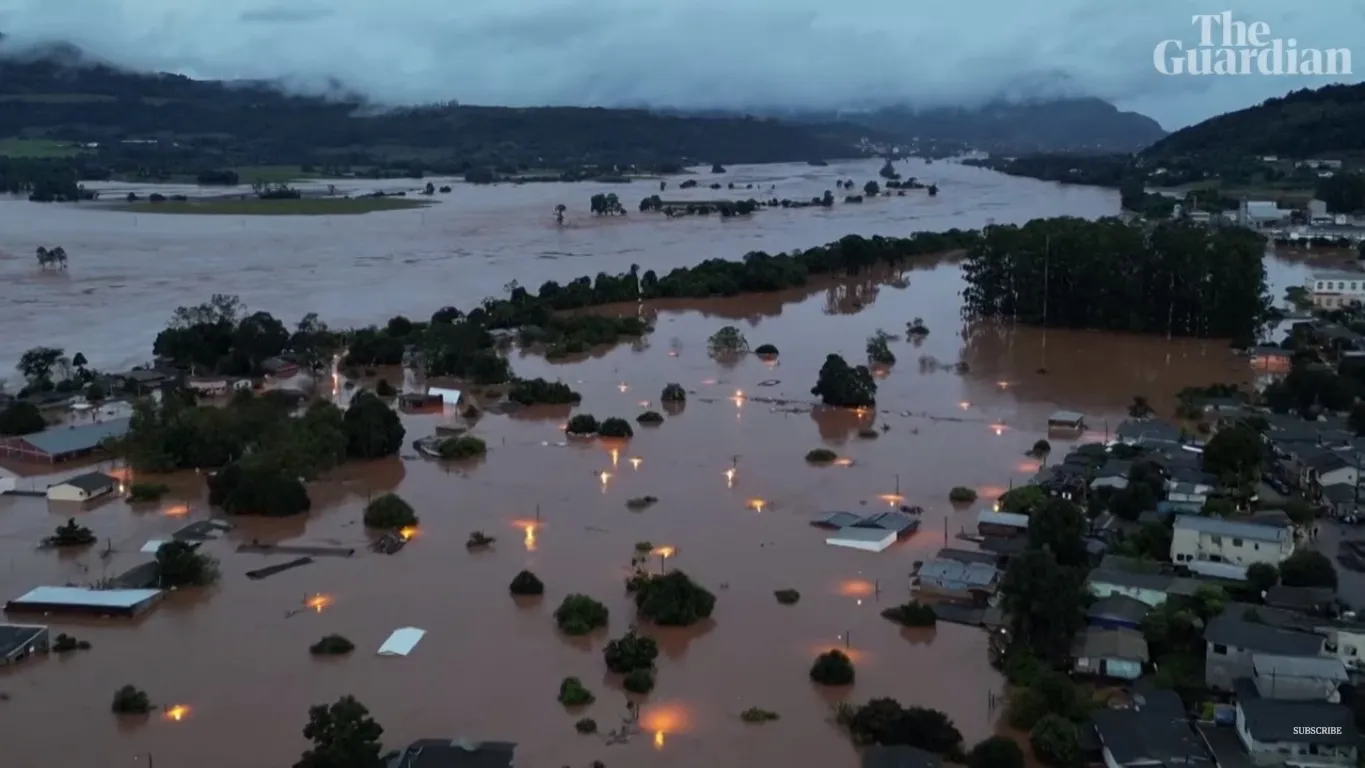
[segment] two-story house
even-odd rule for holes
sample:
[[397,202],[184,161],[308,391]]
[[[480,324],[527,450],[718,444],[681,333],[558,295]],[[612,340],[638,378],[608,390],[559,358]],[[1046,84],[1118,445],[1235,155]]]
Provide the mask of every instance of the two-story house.
[[1317,658],[1325,655],[1326,637],[1321,634],[1282,627],[1240,617],[1234,610],[1228,610],[1209,621],[1205,630],[1206,650],[1206,683],[1209,687],[1225,691],[1232,690],[1235,681],[1241,679],[1250,680],[1255,676],[1254,655],[1262,654],[1280,657]]
[[1244,567],[1259,563],[1277,565],[1294,553],[1295,544],[1292,530],[1280,527],[1191,515],[1180,515],[1174,520],[1170,557],[1174,564],[1196,570],[1198,562],[1227,563]]
[[1261,695],[1249,680],[1238,680],[1236,688],[1237,698],[1235,720],[1236,733],[1252,762],[1259,766],[1293,766],[1307,768],[1343,766],[1356,766],[1358,758],[1358,736],[1351,709],[1341,704],[1319,701],[1296,701],[1269,698]]

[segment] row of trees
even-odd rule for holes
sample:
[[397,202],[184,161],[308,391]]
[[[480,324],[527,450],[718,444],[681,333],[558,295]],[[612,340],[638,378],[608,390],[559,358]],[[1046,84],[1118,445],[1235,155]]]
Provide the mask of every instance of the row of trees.
[[992,226],[971,245],[963,268],[968,285],[964,295],[964,311],[968,316],[1009,318],[1029,324],[1182,336],[1229,337],[1246,344],[1254,342],[1270,312],[1263,262],[1264,239],[1243,229],[1214,229],[1171,223],[1148,226],[1131,225],[1115,218],[1092,221],[1070,218],[1036,219],[1023,226]]
[[169,395],[159,405],[147,399],[136,403],[128,432],[114,447],[139,472],[168,472],[187,469],[214,470],[209,479],[210,502],[234,514],[290,515],[308,511],[310,504],[304,482],[350,458],[369,459],[395,455],[401,447],[405,431],[396,413],[376,396],[359,392],[344,413],[331,402],[314,402],[300,415],[295,417],[293,401],[270,391],[260,396],[246,390],[238,393],[227,407],[196,406],[181,396]]

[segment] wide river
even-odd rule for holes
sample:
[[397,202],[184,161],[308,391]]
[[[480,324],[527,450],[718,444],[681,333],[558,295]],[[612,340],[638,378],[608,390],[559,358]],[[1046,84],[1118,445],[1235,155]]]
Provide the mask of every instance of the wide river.
[[[1191,384],[1250,381],[1254,372],[1223,343],[964,325],[959,315],[960,270],[944,261],[882,279],[838,282],[780,295],[647,307],[658,325],[649,340],[564,365],[514,351],[518,374],[564,379],[585,396],[580,411],[632,418],[671,381],[693,392],[684,412],[622,444],[559,445],[566,411],[485,417],[474,428],[493,448],[476,466],[446,467],[411,456],[346,469],[313,487],[314,512],[295,521],[251,521],[204,549],[221,559],[222,583],[206,592],[177,594],[140,621],[42,619],[94,645],[69,657],[33,660],[0,672],[0,720],[6,767],[37,768],[48,765],[274,768],[290,765],[302,751],[307,706],[355,693],[385,728],[386,746],[445,737],[518,741],[518,767],[654,766],[857,765],[855,750],[829,720],[831,702],[885,696],[946,711],[972,744],[1000,728],[990,699],[1003,691],[980,630],[948,624],[926,631],[900,630],[877,613],[908,598],[907,573],[973,522],[975,509],[948,505],[949,487],[972,486],[987,500],[1037,471],[1025,454],[1058,407],[1086,412],[1096,438],[1123,418],[1132,396],[1143,395],[1169,416],[1175,391]],[[1020,179],[949,163],[901,167],[942,190],[825,209],[765,210],[745,220],[644,216],[633,209],[658,183],[456,187],[429,209],[332,218],[145,215],[0,201],[0,358],[8,366],[28,346],[60,346],[106,369],[141,363],[175,307],[225,292],[292,322],[312,310],[334,326],[382,322],[394,314],[424,317],[445,304],[468,307],[514,280],[526,286],[640,266],[662,271],[712,258],[814,246],[851,233],[891,236],[1060,215],[1095,217],[1117,213],[1117,193]],[[133,511],[119,500],[74,510],[33,498],[0,498],[0,601],[38,586],[90,581],[140,563],[142,544],[210,514],[198,477],[181,477],[160,509]],[[626,699],[600,658],[603,642],[626,631],[633,612],[621,585],[635,541],[676,548],[668,567],[683,569],[719,596],[713,621],[689,631],[662,632],[657,689],[642,702],[640,734],[623,745],[574,732],[575,719],[592,715],[604,731],[619,726]],[[898,334],[916,316],[932,330],[922,343],[893,342],[899,362],[879,383],[878,411],[861,416],[811,410],[809,389],[826,354],[862,361],[865,339],[879,328]],[[821,510],[874,511],[903,503],[927,509],[920,534],[879,554],[832,548],[807,521]],[[874,180],[879,162],[734,168],[717,180],[760,186],[776,197],[810,198],[842,179]],[[390,489],[404,495],[421,515],[421,533],[397,556],[370,555],[359,519],[366,498]],[[251,539],[358,545],[355,558],[325,558],[258,582],[243,573],[287,558],[236,554],[235,545]],[[551,614],[564,594],[594,595],[612,609],[610,633],[572,642],[556,633]],[[721,366],[706,355],[705,338],[726,323],[740,326],[752,345],[776,343],[781,360]],[[189,707],[183,719],[120,720],[108,711],[114,690],[127,682],[145,689],[157,704]],[[73,514],[110,544],[73,557],[34,551],[37,542]],[[815,655],[847,646],[859,673],[851,690],[819,691],[806,677]],[[598,696],[585,714],[566,713],[554,697],[566,675],[579,676]],[[379,657],[375,651],[392,630],[408,625],[428,631],[410,657]],[[309,657],[307,645],[334,631],[358,644],[350,658],[322,662]],[[547,583],[543,602],[519,606],[505,586],[524,567]],[[632,214],[599,221],[586,213],[589,196],[616,191]],[[1269,258],[1275,293],[1305,277],[1308,265]],[[65,247],[70,269],[41,272],[32,253],[38,245]],[[446,414],[405,417],[410,440],[456,418]],[[812,468],[801,457],[823,444],[853,463]],[[759,726],[738,719],[750,705],[777,711],[782,719]],[[498,537],[486,552],[467,553],[463,542],[476,529]],[[629,511],[624,501],[647,494],[660,500],[646,511]],[[798,605],[777,605],[773,590],[799,589]],[[295,612],[312,593],[330,597],[325,608]],[[569,205],[567,225],[555,226],[551,209]],[[671,197],[713,198],[706,185]],[[45,487],[51,477],[32,477],[20,487]],[[866,426],[882,432],[876,441],[856,436]],[[962,359],[966,374],[936,368]]]

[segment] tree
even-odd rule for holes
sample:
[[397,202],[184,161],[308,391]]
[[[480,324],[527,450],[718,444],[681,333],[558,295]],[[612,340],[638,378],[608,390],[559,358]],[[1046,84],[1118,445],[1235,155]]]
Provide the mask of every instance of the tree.
[[823,403],[830,406],[856,408],[875,407],[876,383],[867,367],[863,366],[850,367],[842,357],[836,354],[829,354],[826,359],[819,373],[816,386],[812,388],[811,393],[820,397]]
[[1060,658],[1069,652],[1072,637],[1085,625],[1085,609],[1091,599],[1084,585],[1084,575],[1079,570],[1061,566],[1051,550],[1030,549],[1011,559],[1000,586],[1003,608],[1009,617],[1012,641],[1032,650],[1041,659]]
[[30,386],[40,386],[51,382],[52,370],[57,363],[64,355],[64,350],[60,348],[42,347],[35,347],[24,352],[16,366]]
[[1000,511],[1008,513],[1029,515],[1046,504],[1049,498],[1046,492],[1036,485],[1028,484],[1014,488],[1001,495],[998,501]]
[[601,422],[598,428],[598,434],[603,437],[612,438],[620,438],[627,439],[633,437],[633,430],[626,420],[618,417],[613,417],[605,419]]
[[1253,484],[1260,478],[1262,464],[1264,460],[1265,448],[1260,434],[1246,424],[1236,424],[1218,431],[1206,445],[1202,457],[1204,470],[1218,477],[1227,484],[1243,487]]
[[685,403],[687,398],[686,391],[681,384],[675,383],[669,383],[663,389],[660,400],[667,403]]
[[866,345],[866,351],[870,362],[883,365],[895,365],[896,357],[889,347],[889,334],[879,329],[874,335],[868,338]]
[[1088,558],[1084,536],[1089,528],[1084,513],[1079,506],[1065,499],[1049,498],[1042,506],[1030,515],[1028,529],[1030,547],[1038,549],[1048,548],[1054,555],[1058,563],[1063,566],[1082,566]]
[[147,693],[131,685],[125,685],[116,690],[111,707],[112,711],[117,714],[132,715],[148,714],[151,710],[151,703]]
[[235,461],[223,469],[208,475],[209,504],[221,507],[227,513],[237,515],[259,515],[267,517],[285,517],[304,513],[311,509],[311,500],[304,485],[298,477],[287,474],[278,466],[252,456],[252,459]]
[[668,573],[648,578],[639,583],[635,592],[635,603],[640,615],[648,621],[661,626],[688,626],[710,617],[714,609],[716,600],[715,595],[694,582],[683,571],[673,570]]
[[974,746],[968,754],[967,763],[968,768],[1025,768],[1025,757],[1023,751],[1015,740],[1002,736],[992,736]]
[[204,586],[215,582],[218,575],[216,563],[212,558],[197,551],[197,545],[177,540],[164,543],[157,549],[155,557],[159,586],[166,589],[185,586]]
[[591,195],[590,202],[590,211],[595,215],[601,216],[620,215],[625,215],[626,212],[619,199],[615,193],[598,194]]
[[741,331],[736,326],[725,326],[709,337],[708,342],[708,350],[713,355],[732,355],[741,354],[749,351],[749,344]]
[[77,523],[72,517],[68,522],[57,527],[53,535],[43,540],[46,545],[54,547],[66,547],[87,546],[96,542],[96,537],[91,529]]
[[352,400],[344,415],[344,426],[347,437],[347,452],[350,457],[371,459],[394,455],[400,450],[406,432],[397,413],[374,394],[360,391]]
[[596,434],[599,428],[599,424],[593,415],[580,413],[575,415],[566,423],[565,428],[566,433],[570,435],[578,435],[583,436]]
[[1319,587],[1336,588],[1338,581],[1338,576],[1334,565],[1328,557],[1320,552],[1313,550],[1300,549],[1279,564],[1280,582],[1289,587]]
[[21,400],[16,400],[0,411],[0,435],[9,436],[17,436],[30,434],[42,431],[47,427],[46,422],[37,406],[29,402]]
[[809,673],[810,679],[817,684],[829,686],[842,686],[854,684],[855,676],[855,671],[851,661],[847,655],[839,650],[833,649],[819,655],[815,661]]
[[879,195],[880,191],[880,187],[876,181],[868,181],[864,186],[864,194],[868,197],[875,197]]
[[848,730],[854,742],[859,745],[907,745],[938,754],[951,754],[960,749],[962,736],[951,719],[941,711],[919,707],[903,708],[897,700],[878,697],[860,706],[842,705],[837,710],[836,721]]
[[367,527],[386,530],[395,530],[418,525],[418,518],[412,506],[395,493],[386,493],[369,502],[364,511],[364,523]]
[[1261,595],[1279,582],[1280,576],[1279,570],[1275,565],[1267,563],[1254,563],[1247,568],[1246,579],[1247,585],[1254,594]]
[[544,593],[544,584],[537,576],[528,570],[522,570],[512,580],[509,587],[511,594],[518,596],[538,596]]
[[604,647],[604,659],[609,671],[619,674],[627,674],[636,670],[652,670],[659,652],[656,641],[651,638],[640,636],[633,629],[622,637],[611,641]]
[[1044,763],[1055,768],[1077,768],[1082,762],[1082,753],[1077,726],[1072,722],[1058,715],[1050,714],[1043,717],[1031,731],[1029,736],[1030,744],[1036,757]]
[[608,625],[609,611],[603,604],[585,595],[579,594],[567,595],[554,614],[559,629],[566,635],[579,636],[588,634],[594,630]]
[[293,768],[384,768],[386,762],[381,758],[382,746],[380,740],[385,730],[371,717],[367,708],[352,696],[347,695],[330,705],[316,705],[309,709],[309,721],[303,730],[304,737],[312,742],[312,747],[304,752]]
[[578,677],[566,677],[561,682],[557,698],[559,703],[567,707],[580,707],[592,704],[595,700],[595,695],[584,686]]

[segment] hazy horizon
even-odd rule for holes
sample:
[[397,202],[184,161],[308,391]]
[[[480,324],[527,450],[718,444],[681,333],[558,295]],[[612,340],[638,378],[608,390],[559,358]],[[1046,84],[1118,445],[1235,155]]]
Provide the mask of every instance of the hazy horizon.
[[[1091,0],[1054,0],[1050,7],[1024,7],[1001,0],[964,0],[923,13],[902,0],[846,0],[833,6],[808,0],[694,0],[688,4],[647,6],[624,0],[469,0],[459,4],[419,0],[384,5],[368,0],[142,0],[130,5],[98,0],[0,0],[0,23],[9,51],[58,42],[72,43],[96,57],[131,69],[175,72],[202,79],[280,80],[289,90],[319,94],[339,82],[380,104],[397,106],[448,101],[509,106],[640,106],[681,109],[843,109],[885,105],[972,106],[1000,98],[1097,97],[1152,117],[1171,130],[1297,89],[1362,77],[1162,76],[1153,69],[1153,49],[1163,39],[1199,42],[1191,15],[1231,10],[1237,20],[1267,22],[1271,38],[1296,38],[1299,48],[1346,48],[1365,37],[1365,4],[1355,0],[1323,0],[1296,8],[1267,0],[1203,7],[1185,0],[1151,0],[1140,5],[1100,8]],[[1361,46],[1354,70],[1365,73],[1365,46]]]

